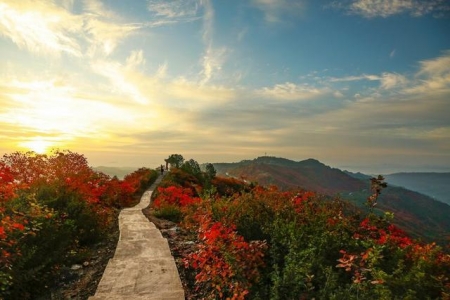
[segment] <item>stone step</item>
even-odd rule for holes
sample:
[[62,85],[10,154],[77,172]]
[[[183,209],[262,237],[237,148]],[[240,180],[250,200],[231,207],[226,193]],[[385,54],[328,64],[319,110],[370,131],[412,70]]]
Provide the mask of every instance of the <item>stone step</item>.
[[124,223],[120,229],[120,233],[119,242],[123,240],[155,240],[164,239],[160,231],[156,227],[152,228],[146,224],[141,224],[137,225],[136,223],[130,223],[132,224]]
[[152,258],[171,257],[171,253],[168,242],[165,238],[155,240],[122,240],[117,246],[114,256],[115,259],[124,259],[127,257],[131,256],[139,258]]
[[89,297],[89,300],[185,300],[184,291],[182,290],[175,290],[173,291],[166,291],[159,293],[156,295],[150,295],[146,294],[142,295],[132,295],[134,296],[126,295],[121,295],[101,294]]
[[122,210],[119,215],[119,224],[125,222],[148,222],[148,220],[141,211],[126,211]]
[[128,229],[143,230],[148,230],[157,229],[155,225],[155,224],[149,222],[148,220],[144,221],[137,222],[124,220],[122,219],[123,220],[119,222],[119,229],[121,232],[124,228],[128,227]]
[[164,297],[164,293],[182,290],[182,286],[174,260],[171,256],[170,258],[161,258],[157,259],[143,258],[135,259],[132,261],[126,261],[114,258],[110,260],[106,268],[103,276],[97,288],[95,296],[104,296],[109,295],[128,296],[131,300],[133,295],[159,297]]

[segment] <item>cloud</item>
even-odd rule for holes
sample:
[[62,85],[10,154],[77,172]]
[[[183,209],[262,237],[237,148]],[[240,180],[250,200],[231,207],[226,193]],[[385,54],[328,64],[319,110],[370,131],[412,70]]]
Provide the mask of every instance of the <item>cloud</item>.
[[370,75],[362,74],[364,75],[354,76],[338,77],[334,77],[329,79],[330,82],[347,82],[365,80],[369,80],[371,81],[380,80],[380,77],[376,75]]
[[450,4],[443,0],[429,0],[425,1],[421,0],[394,0],[396,1],[388,0],[354,0],[349,3],[334,2],[330,5],[333,7],[343,9],[347,11],[348,13],[362,16],[366,18],[370,18],[381,17],[385,18],[397,14],[408,13],[412,16],[416,17],[420,17],[427,14],[431,14],[438,16],[448,13],[450,10]]
[[[132,99],[137,103],[142,104],[148,104],[150,101],[131,80],[127,77],[127,72],[131,68],[123,67],[120,63],[100,60],[99,61],[93,62],[91,66],[93,71],[109,79],[117,91],[124,94],[128,96]],[[133,52],[129,58],[128,56],[128,62],[134,59],[135,54]]]
[[380,78],[380,87],[383,89],[387,90],[404,86],[408,83],[408,81],[406,77],[402,75],[395,73],[390,73],[384,72]]
[[52,1],[34,1],[28,0],[18,1],[6,0],[0,3],[0,33],[13,41],[18,47],[26,49],[31,52],[43,55],[59,55],[63,53],[73,56],[80,57],[85,56],[84,42],[88,41],[87,54],[92,57],[99,51],[103,55],[110,55],[117,46],[119,42],[143,26],[143,24],[128,24],[120,21],[118,15],[105,7],[102,2],[94,0],[90,1],[84,1],[84,11],[80,14],[73,14],[71,10],[73,6],[73,1],[62,1],[60,5]]
[[126,63],[126,68],[131,69],[135,69],[140,66],[145,64],[145,60],[143,52],[143,50],[134,50],[134,52],[133,50],[128,58],[127,56]]
[[222,67],[226,60],[229,50],[225,47],[218,47],[214,46],[213,36],[214,26],[214,17],[215,13],[211,1],[205,0],[203,3],[204,12],[203,21],[203,35],[202,33],[203,42],[206,48],[200,63],[201,63],[202,69],[199,74],[201,78],[200,83],[203,85],[209,82],[215,75],[221,71]]
[[39,2],[24,0],[22,1],[4,1],[0,3],[0,34],[5,36],[12,40],[18,47],[25,48],[31,52],[42,54],[49,54],[58,55],[62,52],[74,56],[82,56],[82,52],[77,37],[82,31],[82,21],[81,17],[73,14],[51,2]]
[[419,62],[420,68],[416,74],[414,82],[409,87],[405,89],[405,93],[412,94],[425,94],[446,93],[450,93],[450,51],[445,51],[441,56],[433,59],[426,60]]
[[152,104],[152,111],[157,111],[157,113],[165,113],[170,110],[199,108],[213,105],[217,105],[234,99],[235,91],[230,88],[188,80],[184,77],[172,78],[167,78],[167,64],[160,65],[153,74],[144,74],[137,69],[145,62],[143,50],[135,50],[127,57],[125,66],[117,61],[98,60],[92,63],[91,67],[94,72],[106,78],[111,82],[115,92],[121,94],[134,100],[134,104],[145,105]]
[[408,83],[408,79],[404,76],[400,74],[394,73],[385,72],[380,75],[366,74],[356,76],[334,77],[328,79],[328,82],[332,83],[337,82],[351,82],[364,80],[373,81],[380,81],[380,88],[385,90],[389,90],[394,88],[398,88],[404,86]]
[[212,46],[208,46],[204,55],[202,63],[203,69],[201,72],[202,77],[201,84],[205,84],[213,78],[213,76],[221,70],[222,66],[226,60],[227,53],[227,49],[223,47],[221,48],[213,48]]
[[257,95],[259,95],[266,98],[292,101],[295,100],[305,100],[312,99],[330,92],[326,89],[321,89],[313,87],[302,85],[297,85],[293,83],[287,82],[283,84],[277,84],[272,87],[265,87],[261,89],[255,91]]
[[394,58],[394,57],[396,53],[396,49],[394,49],[390,52],[389,56],[391,59]]
[[192,22],[202,19],[199,15],[199,11],[202,4],[202,0],[175,0],[171,1],[159,0],[150,0],[148,3],[147,8],[151,15],[151,20],[146,22],[144,26],[151,27],[158,27],[166,25],[172,25],[181,23]]
[[442,76],[446,74],[450,73],[450,50],[449,50],[442,53],[444,54],[439,57],[434,59],[426,60],[420,62],[420,70],[417,75],[427,75],[432,77],[437,76]]
[[83,16],[85,24],[83,29],[86,37],[90,45],[88,51],[88,55],[92,57],[96,55],[100,50],[100,54],[110,55],[115,49],[120,42],[122,40],[129,36],[145,25],[137,23],[124,23],[120,21],[118,16],[112,11],[105,7],[102,2],[95,0],[85,0],[84,3],[85,12]]
[[266,21],[270,23],[277,23],[285,21],[287,17],[297,17],[303,15],[305,8],[305,1],[301,0],[252,0],[251,2],[253,6],[254,6],[261,10],[264,14]]
[[148,4],[148,10],[158,17],[170,19],[185,20],[190,20],[191,18],[196,17],[199,6],[199,1],[195,0],[177,0],[173,1],[157,0],[151,0]]

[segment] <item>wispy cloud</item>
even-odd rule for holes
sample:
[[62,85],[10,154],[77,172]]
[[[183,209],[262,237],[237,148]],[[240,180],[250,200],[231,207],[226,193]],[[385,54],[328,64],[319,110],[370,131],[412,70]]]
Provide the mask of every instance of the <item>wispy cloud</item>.
[[116,13],[110,10],[101,2],[97,0],[84,0],[84,7],[85,11],[83,16],[85,24],[84,27],[85,36],[89,42],[88,55],[92,57],[98,53],[104,55],[110,55],[121,41],[135,32],[144,26],[143,24],[135,23],[126,23],[120,20]]
[[24,0],[22,1],[4,1],[0,2],[0,34],[5,36],[12,40],[17,46],[39,54],[54,54],[59,55],[61,52],[76,56],[82,56],[82,51],[77,36],[81,33],[83,21],[81,17],[73,14],[51,2],[39,2]]
[[144,57],[144,53],[142,49],[140,50],[136,50],[132,51],[129,57],[127,57],[126,62],[126,68],[130,69],[134,69],[145,64],[146,61]]
[[58,56],[63,53],[73,56],[81,57],[87,54],[92,57],[98,53],[102,55],[108,55],[112,53],[119,43],[144,25],[136,23],[127,23],[120,20],[119,16],[109,9],[101,2],[96,0],[84,1],[83,12],[79,14],[72,13],[73,1],[62,1],[60,5],[52,1],[35,1],[27,0],[19,1],[3,0],[0,4],[0,34],[10,39],[18,46],[34,53],[45,55],[49,54]]
[[256,91],[256,94],[264,97],[272,99],[287,100],[291,101],[296,100],[303,100],[312,99],[323,95],[329,92],[326,88],[322,88],[322,89],[305,85],[299,85],[289,82],[281,84],[277,84],[272,87],[265,87]]
[[385,90],[389,90],[394,88],[398,88],[404,86],[408,83],[408,79],[403,75],[395,73],[384,72],[380,75],[366,74],[356,76],[334,77],[326,80],[331,83],[340,82],[352,82],[364,80],[373,81],[380,81],[380,88]]
[[418,17],[428,14],[432,14],[436,16],[440,16],[443,14],[447,14],[450,10],[450,4],[444,0],[430,0],[426,1],[418,0],[394,0],[396,1],[388,0],[355,0],[348,2],[340,2],[336,1],[331,4],[332,7],[346,10],[350,14],[360,15],[366,18],[382,17],[385,18],[396,14],[409,13],[411,16]]
[[390,52],[389,56],[391,59],[395,57],[396,51],[396,49],[394,49]]
[[[120,63],[101,60],[92,63],[92,70],[97,73],[109,79],[117,91],[124,94],[132,99],[137,103],[142,104],[147,104],[151,101],[140,91],[139,87],[134,84],[130,81],[126,75],[127,73],[127,68],[121,65]],[[133,61],[134,52],[131,57],[128,58],[129,61]],[[131,65],[129,65],[129,69]]]
[[264,14],[265,20],[270,23],[276,23],[286,21],[286,17],[297,17],[303,15],[305,11],[305,1],[301,0],[252,0],[251,3],[256,7],[261,10]]
[[347,82],[364,80],[368,80],[372,81],[376,80],[380,80],[380,76],[374,75],[370,75],[362,74],[364,75],[352,76],[338,77],[334,77],[329,79],[330,82]]
[[395,73],[390,73],[386,72],[384,73],[383,73],[379,80],[380,80],[380,86],[382,89],[389,90],[394,88],[403,87],[408,83],[408,79],[403,75],[402,75]]
[[199,75],[203,78],[200,81],[202,85],[208,83],[221,69],[226,60],[227,55],[229,51],[226,47],[218,47],[214,46],[213,36],[214,26],[214,9],[211,1],[205,0],[203,3],[204,12],[203,21],[203,35],[202,33],[203,42],[206,48],[201,61],[202,69]]
[[186,109],[196,109],[213,105],[217,105],[234,99],[235,93],[233,89],[225,87],[189,80],[183,77],[171,78],[167,76],[167,64],[160,65],[152,74],[143,73],[139,69],[145,62],[143,50],[134,50],[128,57],[125,64],[111,60],[98,60],[92,63],[92,70],[110,81],[116,93],[124,95],[127,98],[133,99],[135,104],[144,105],[152,104],[152,111],[160,113],[164,113],[169,110]]
[[227,49],[223,47],[221,48],[214,48],[211,44],[207,48],[202,60],[203,69],[201,72],[203,79],[201,80],[201,84],[205,84],[211,80],[215,74],[221,70],[222,66],[226,60],[227,53]]
[[446,93],[450,93],[450,51],[445,51],[443,55],[434,59],[426,60],[420,62],[420,68],[415,77],[414,84],[409,86],[405,91],[406,93],[415,94],[425,94]]
[[148,10],[152,13],[157,17],[181,21],[189,21],[197,17],[197,13],[199,8],[199,0],[177,0],[173,1],[157,0],[150,0],[148,4]]

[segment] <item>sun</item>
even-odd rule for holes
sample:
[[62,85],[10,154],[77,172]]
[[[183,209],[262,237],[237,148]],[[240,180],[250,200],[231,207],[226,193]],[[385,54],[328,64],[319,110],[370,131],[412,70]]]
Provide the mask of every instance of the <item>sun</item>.
[[21,145],[36,153],[41,154],[45,154],[49,148],[49,147],[53,145],[53,142],[44,139],[40,137],[36,137],[26,142],[21,143]]

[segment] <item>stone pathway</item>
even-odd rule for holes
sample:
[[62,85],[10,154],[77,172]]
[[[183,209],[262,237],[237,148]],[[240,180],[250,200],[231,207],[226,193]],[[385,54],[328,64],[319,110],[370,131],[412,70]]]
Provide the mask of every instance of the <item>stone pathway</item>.
[[143,195],[139,204],[131,208],[123,209],[119,216],[119,225],[120,235],[117,247],[113,258],[109,261],[95,294],[89,300],[147,299],[152,300],[184,300],[185,296],[173,256],[171,254],[167,240],[163,238],[159,230],[142,214],[142,209],[149,205],[152,192],[162,179],[161,175],[157,180]]

